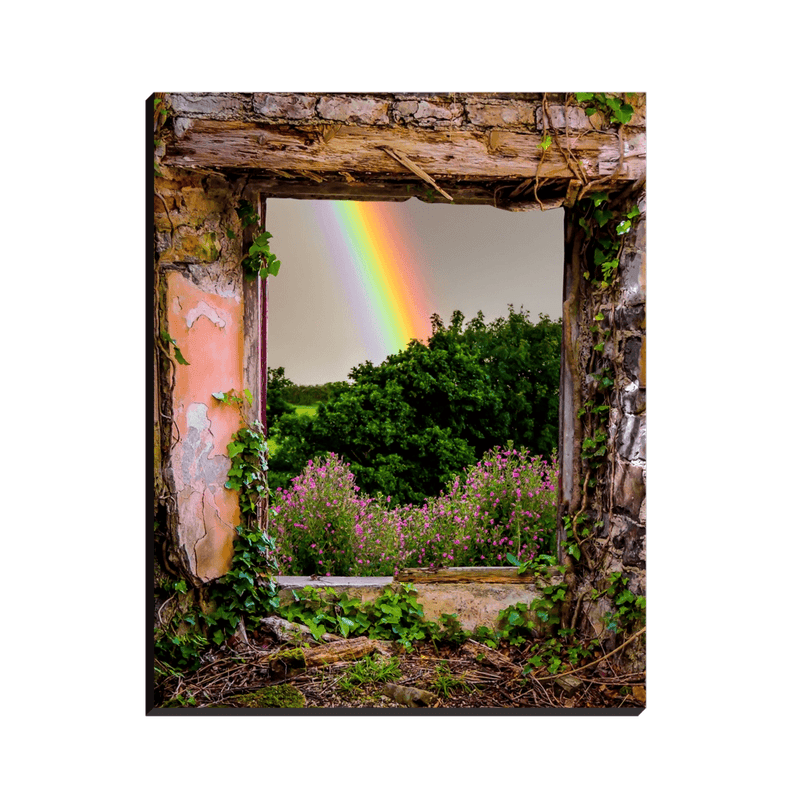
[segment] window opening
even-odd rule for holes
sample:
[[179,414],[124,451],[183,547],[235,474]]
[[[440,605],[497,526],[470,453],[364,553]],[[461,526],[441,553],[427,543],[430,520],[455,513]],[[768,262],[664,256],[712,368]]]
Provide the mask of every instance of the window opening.
[[[528,397],[515,370],[546,329],[552,341],[554,448],[558,440],[558,397],[563,261],[563,210],[514,214],[484,206],[383,202],[268,199],[265,222],[284,267],[269,285],[268,337],[271,528],[280,543],[285,574],[389,575],[401,562],[404,566],[457,565],[472,557],[471,566],[508,566],[507,555],[532,556],[536,547],[554,547],[557,478],[538,461],[539,480],[513,466],[534,460],[519,460],[520,446],[534,443],[498,439],[504,417],[515,414],[547,382],[532,362]],[[499,470],[508,461],[508,486],[500,474],[476,485],[477,463],[485,454],[469,444],[481,424],[498,449],[481,470]],[[479,313],[487,329],[505,322],[505,336],[481,349],[454,331],[480,330]],[[453,426],[448,431],[441,416],[418,407],[436,399],[452,403]],[[553,543],[531,535],[536,514],[552,515]],[[478,350],[494,363],[491,379],[479,380]],[[430,490],[410,497],[409,483],[417,476]],[[551,492],[552,510],[535,505],[538,492]],[[408,346],[412,338],[429,348],[416,358]],[[417,428],[420,419],[437,420],[437,431]],[[509,329],[522,326],[527,333],[513,343]],[[434,348],[431,317],[436,315],[439,334]],[[527,504],[508,500],[524,488]],[[436,473],[443,496],[429,488]],[[385,373],[387,359],[395,365],[391,376]],[[291,479],[318,458],[294,484]],[[471,382],[466,393],[458,380]],[[394,441],[397,453],[385,450]]]

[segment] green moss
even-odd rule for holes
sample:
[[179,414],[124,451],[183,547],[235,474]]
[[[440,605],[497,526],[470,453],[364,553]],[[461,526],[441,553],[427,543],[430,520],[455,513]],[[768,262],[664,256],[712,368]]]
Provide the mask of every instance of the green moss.
[[301,692],[286,683],[275,686],[268,687],[249,693],[230,697],[229,701],[241,707],[252,708],[268,708],[272,707],[285,708],[301,708],[305,706],[305,698]]

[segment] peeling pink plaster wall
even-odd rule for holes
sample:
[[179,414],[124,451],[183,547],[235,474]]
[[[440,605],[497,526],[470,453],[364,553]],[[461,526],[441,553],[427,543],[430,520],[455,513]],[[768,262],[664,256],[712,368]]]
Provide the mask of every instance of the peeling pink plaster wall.
[[232,559],[235,528],[239,523],[238,494],[224,488],[230,463],[226,447],[242,424],[238,410],[213,399],[212,393],[234,389],[241,394],[243,386],[244,329],[242,295],[221,296],[202,289],[179,272],[173,271],[167,277],[167,312],[169,332],[189,364],[177,366],[173,398],[174,418],[180,438],[171,455],[172,470],[177,494],[179,539],[196,576],[205,581],[219,577],[228,571]]

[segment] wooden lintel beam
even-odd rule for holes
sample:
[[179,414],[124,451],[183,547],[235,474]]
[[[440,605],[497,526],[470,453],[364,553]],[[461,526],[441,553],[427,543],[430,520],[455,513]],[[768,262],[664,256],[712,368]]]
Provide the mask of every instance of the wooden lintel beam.
[[[259,178],[251,179],[248,183],[248,187],[269,197],[303,199],[357,200],[366,201],[404,201],[414,197],[423,197],[426,202],[448,202],[444,197],[433,191],[430,187],[413,176],[409,176],[408,180],[392,182],[383,181],[371,183],[357,181],[333,180],[316,183]],[[490,188],[466,184],[453,184],[446,187],[448,192],[457,204],[492,204],[494,197]]]
[[[403,154],[439,184],[457,176],[476,181],[494,181],[507,178],[521,181],[538,175],[539,179],[574,179],[577,171],[567,163],[562,150],[580,161],[589,181],[612,175],[622,184],[634,181],[644,174],[646,142],[643,130],[623,131],[621,144],[616,131],[594,131],[562,137],[562,148],[549,147],[542,164],[541,134],[499,130],[489,151],[486,138],[468,130],[435,130],[397,126],[367,126],[343,125],[327,143],[316,129],[247,121],[179,118],[176,128],[181,134],[168,141],[162,163],[185,168],[242,169],[266,175],[277,171],[305,173],[327,180],[344,171],[356,179],[401,179],[409,171],[385,150],[390,148]],[[624,164],[619,168],[620,151],[625,154]]]

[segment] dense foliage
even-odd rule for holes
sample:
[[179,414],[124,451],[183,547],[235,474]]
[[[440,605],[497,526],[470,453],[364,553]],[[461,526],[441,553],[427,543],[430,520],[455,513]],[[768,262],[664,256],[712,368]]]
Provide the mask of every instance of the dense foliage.
[[267,430],[271,432],[275,430],[279,419],[285,414],[291,414],[294,409],[288,395],[295,387],[292,381],[286,377],[284,367],[268,368],[267,407]]
[[[305,406],[330,401],[334,397],[338,383],[333,383],[309,385],[297,385],[285,377],[284,368],[280,367],[274,370],[269,368],[270,381],[269,386],[269,392],[276,391],[276,399],[289,404]],[[273,405],[271,396],[268,394],[270,409]]]
[[293,482],[291,490],[279,489],[274,493],[270,531],[274,538],[279,569],[286,575],[395,575],[400,568],[424,568],[507,565],[510,556],[518,564],[555,551],[558,472],[555,464],[522,450],[497,448],[487,453],[479,463],[455,477],[438,497],[429,498],[421,505],[389,506],[388,499],[366,496],[355,483],[351,470],[334,454],[313,460]]
[[[390,356],[378,367],[367,361],[350,371],[351,383],[333,384],[333,396],[313,418],[284,413],[270,429],[270,436],[278,443],[278,452],[270,461],[270,486],[287,488],[311,459],[334,451],[348,462],[357,483],[370,495],[391,497],[394,504],[423,503],[426,497],[436,496],[454,475],[476,463],[484,452],[510,441],[537,454],[548,456],[557,445],[561,326],[542,314],[537,324],[530,321],[528,312],[509,307],[508,317],[486,323],[481,312],[465,326],[463,313],[455,311],[447,327],[437,315],[432,316],[432,334],[426,344],[413,340],[404,351]],[[272,402],[277,411],[282,389],[276,381]]]

